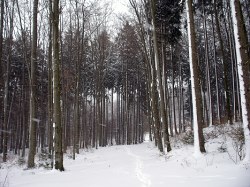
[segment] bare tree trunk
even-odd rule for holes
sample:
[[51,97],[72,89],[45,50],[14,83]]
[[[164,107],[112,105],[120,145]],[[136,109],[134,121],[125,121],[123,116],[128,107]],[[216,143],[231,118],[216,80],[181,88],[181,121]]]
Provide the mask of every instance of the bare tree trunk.
[[213,40],[213,56],[214,66],[215,76],[216,92],[216,100],[217,116],[217,121],[218,121],[220,125],[221,123],[221,116],[220,109],[221,111],[220,103],[219,94],[220,96],[219,92],[218,75],[217,64],[217,60],[216,45],[215,46],[216,41],[215,37],[214,22],[214,17],[212,13],[212,24]]
[[232,124],[232,117],[230,103],[229,82],[228,84],[228,74],[227,70],[228,70],[227,64],[225,59],[224,46],[222,39],[220,26],[219,21],[218,13],[217,11],[216,4],[217,6],[216,0],[214,0],[214,4],[215,18],[215,22],[218,36],[219,40],[221,54],[222,58],[224,73],[225,78],[224,79],[224,83],[226,95],[226,103],[227,119],[230,124]]
[[60,42],[59,27],[59,0],[52,0],[53,2],[53,59],[52,63],[53,73],[53,109],[54,109],[53,113],[54,123],[53,122],[54,130],[54,148],[55,156],[54,160],[55,164],[54,165],[56,170],[64,171],[63,162],[62,140],[62,136],[61,117],[61,107],[60,80],[60,56],[59,58],[60,53],[59,40]]
[[164,147],[168,148],[167,149],[167,152],[171,151],[168,128],[168,123],[166,110],[164,102],[164,93],[162,83],[161,71],[159,59],[158,43],[157,39],[156,28],[156,20],[155,16],[156,6],[155,0],[151,0],[151,13],[153,24],[154,29],[153,30],[154,51],[155,55],[155,65],[157,80],[157,84],[160,101],[160,108],[162,120],[163,126],[162,124],[163,130]]
[[[153,55],[153,51],[150,47],[150,60],[148,57],[149,81],[150,95],[152,111],[153,125],[154,125],[153,129],[155,140],[155,145],[159,147],[158,148],[160,152],[164,152],[164,149],[162,141],[161,125],[160,118],[159,106],[158,99],[157,94],[158,96],[157,88],[156,75],[155,64]],[[149,45],[152,46],[151,41],[152,38],[149,38]]]
[[189,45],[190,66],[191,76],[192,95],[193,109],[193,119],[194,133],[195,153],[202,152],[206,152],[205,150],[203,133],[202,129],[204,125],[202,110],[202,100],[200,84],[199,66],[198,65],[197,51],[195,37],[195,29],[193,13],[192,8],[192,0],[187,0],[186,3],[187,14],[188,20],[188,25]]
[[238,64],[238,69],[240,86],[241,94],[241,101],[242,113],[243,125],[245,141],[246,152],[245,159],[248,162],[250,162],[250,79],[249,81],[250,73],[250,68],[249,64],[250,60],[250,57],[248,53],[248,41],[246,29],[243,16],[242,14],[241,5],[239,0],[232,0],[231,3],[232,15],[234,28],[234,32],[236,47],[237,58]]
[[121,133],[120,126],[120,91],[118,87],[117,92],[117,119],[116,121],[117,125],[116,127],[117,131],[116,129],[117,133],[116,144],[119,145],[120,145],[120,131]]
[[[230,55],[231,59],[231,63],[232,81],[232,94],[233,108],[232,106],[233,112],[233,118],[234,122],[237,121],[239,121],[241,117],[240,96],[239,80],[238,76],[237,65],[236,52],[234,38],[233,33],[232,18],[231,20],[232,17],[230,9],[230,1],[228,1],[225,3],[227,7],[227,16],[228,17],[224,18],[225,29],[226,27],[229,29],[226,29],[226,34],[228,42]],[[228,23],[228,27],[227,25]]]
[[36,136],[37,126],[39,122],[37,118],[37,86],[36,88],[37,82],[37,77],[36,79],[37,73],[37,24],[38,4],[38,0],[34,0],[33,5],[33,33],[32,44],[31,63],[31,68],[30,87],[30,107],[29,126],[30,124],[29,131],[30,135],[29,136],[29,150],[27,168],[31,168],[35,166],[34,160],[36,152]]
[[4,114],[3,133],[3,162],[6,162],[7,160],[8,141],[8,133],[9,111],[9,77],[11,58],[12,54],[11,53],[12,49],[13,31],[14,13],[14,9],[15,1],[12,1],[12,9],[10,15],[10,25],[9,36],[7,44],[7,48],[8,52],[6,68],[5,72],[5,76],[4,95]]
[[[96,131],[97,133],[96,127],[97,129],[96,120],[96,97],[92,98],[94,99],[93,106],[93,143],[92,147],[94,148],[95,146],[97,149],[98,145],[96,145],[97,143],[97,138]],[[94,95],[96,95],[95,93]]]
[[211,89],[211,84],[210,67],[209,50],[208,42],[207,25],[206,14],[204,4],[204,0],[202,1],[203,13],[204,31],[205,48],[205,52],[206,70],[206,86],[207,88],[205,97],[208,101],[208,122],[209,126],[212,126],[213,122],[213,113],[212,106]]
[[[151,97],[152,103],[151,102],[153,112],[153,116],[155,128],[154,129],[156,139],[156,143],[160,152],[164,152],[163,146],[162,143],[162,138],[160,130],[160,120],[158,104],[157,95],[157,91],[156,93],[157,88],[156,83],[156,79],[155,72],[152,73],[152,78],[151,95],[152,93]],[[151,70],[154,71],[156,70]]]
[[171,93],[172,97],[171,96],[172,100],[172,117],[174,128],[175,135],[177,135],[178,134],[176,120],[176,109],[175,94],[175,85],[174,70],[173,54],[173,46],[170,46],[171,50],[170,48],[171,52],[171,58],[172,74],[172,95]]
[[49,38],[48,57],[48,122],[47,126],[48,132],[47,138],[48,146],[48,150],[51,158],[52,155],[53,143],[53,121],[52,116],[53,118],[53,105],[52,101],[53,95],[52,97],[53,92],[52,87],[52,31],[53,33],[52,28],[52,1],[49,1],[49,8],[50,12],[49,19]]
[[113,139],[114,125],[114,88],[112,88],[111,91],[111,126],[110,137],[111,145],[113,145]]
[[[21,156],[24,157],[25,157],[26,140],[27,138],[27,128],[26,123],[25,110],[23,110],[22,113],[22,120],[23,126],[22,137],[23,135],[22,144],[22,152]],[[25,89],[23,95],[22,99],[23,98],[25,101],[27,97],[27,95]],[[23,102],[23,106],[24,106],[25,106],[25,102]],[[22,107],[24,108],[26,107],[24,107]]]
[[[77,45],[77,51],[76,68],[75,80],[76,80],[75,92],[75,96],[74,115],[74,133],[73,138],[74,139],[73,146],[74,144],[73,152],[79,154],[79,130],[80,122],[79,117],[80,119],[79,104],[79,99],[80,75],[80,68],[79,64],[80,58],[80,28],[79,17],[78,6],[78,2],[76,0],[76,12],[77,30],[76,35],[77,41],[76,39]],[[73,156],[73,159],[75,159],[75,153]]]
[[[2,61],[3,45],[3,32],[4,16],[4,0],[1,0],[1,12],[0,29],[0,90],[3,90],[4,86],[3,77],[4,79],[3,72],[3,65]],[[2,112],[3,106],[2,98],[1,97],[0,104],[0,129],[4,129],[3,124],[2,118],[3,110]],[[4,152],[3,151],[3,137],[4,133],[2,130],[0,136],[1,136],[0,143],[0,153]],[[3,94],[1,93],[0,93],[1,96]]]

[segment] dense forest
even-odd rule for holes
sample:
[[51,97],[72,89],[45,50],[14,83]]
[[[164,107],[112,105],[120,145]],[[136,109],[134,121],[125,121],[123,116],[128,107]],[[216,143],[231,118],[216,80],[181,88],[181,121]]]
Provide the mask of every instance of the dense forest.
[[194,132],[195,152],[206,152],[202,128],[237,123],[241,123],[245,141],[245,158],[250,160],[250,44],[250,0],[244,0],[128,0],[129,13],[114,17],[111,3],[97,0],[1,0],[0,43],[0,142],[1,162],[7,162],[9,153],[24,157],[28,155],[27,168],[35,167],[35,155],[41,152],[51,160],[51,167],[64,171],[63,154],[69,151],[74,159],[79,150],[106,146],[143,143],[145,133],[149,133],[149,137],[164,155],[171,151],[171,143],[175,137],[188,131]]

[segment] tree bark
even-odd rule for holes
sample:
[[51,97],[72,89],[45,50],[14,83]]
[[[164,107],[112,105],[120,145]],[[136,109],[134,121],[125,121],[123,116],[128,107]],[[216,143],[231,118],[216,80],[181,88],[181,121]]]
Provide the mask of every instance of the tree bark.
[[53,112],[54,124],[53,122],[54,130],[54,151],[55,156],[54,160],[55,164],[54,165],[55,169],[62,171],[64,171],[63,162],[62,140],[61,111],[61,107],[60,80],[60,56],[59,58],[60,53],[59,40],[60,42],[59,27],[59,0],[52,0],[53,2],[53,58],[52,62],[53,74]]
[[220,99],[219,89],[218,76],[217,63],[217,59],[216,44],[215,45],[216,41],[215,36],[214,21],[214,17],[212,13],[212,25],[213,41],[213,56],[214,66],[215,76],[216,96],[216,100],[217,116],[217,120],[220,125],[221,123],[221,106],[220,101],[219,97]]
[[218,36],[219,40],[221,55],[223,64],[224,76],[224,83],[226,95],[226,106],[227,116],[227,120],[231,125],[232,123],[232,117],[230,103],[230,93],[228,79],[228,69],[227,64],[225,59],[224,46],[221,34],[221,30],[220,27],[218,14],[216,6],[216,0],[214,0],[214,4],[215,18],[215,22]]
[[32,169],[35,165],[34,161],[36,152],[36,137],[37,125],[39,125],[39,121],[37,118],[37,87],[36,89],[37,81],[37,77],[36,79],[37,73],[37,24],[38,4],[38,0],[34,0],[33,5],[33,26],[32,31],[33,35],[32,40],[31,64],[31,68],[30,87],[30,106],[29,127],[29,150],[27,167]]
[[202,100],[200,84],[201,84],[200,79],[198,62],[197,53],[196,39],[194,20],[192,5],[192,0],[187,0],[186,3],[187,14],[188,20],[188,24],[189,46],[189,55],[190,61],[191,81],[192,91],[193,113],[193,119],[194,133],[195,153],[202,152],[206,152],[205,150],[203,133],[202,129],[204,125],[202,110]]
[[238,66],[238,70],[240,86],[241,94],[241,98],[242,116],[244,133],[245,141],[246,152],[245,159],[248,162],[250,162],[250,79],[249,81],[250,74],[250,70],[249,65],[250,61],[250,57],[248,53],[248,41],[246,29],[243,16],[242,14],[241,5],[239,0],[232,0],[231,3],[232,16],[233,20],[234,32],[236,46],[236,50]]
[[[4,2],[6,1],[2,0],[1,3],[1,12],[0,29],[0,88],[2,91],[4,87],[3,76],[3,69],[2,58],[3,54],[2,56],[3,50],[2,51],[3,47],[3,32],[4,16]],[[0,104],[0,120],[1,118],[0,123],[0,129],[4,129],[3,125],[2,116],[3,112],[2,108],[3,110],[3,104],[2,99],[1,97]],[[0,153],[2,153],[3,149],[3,138],[1,138],[0,141]],[[3,137],[4,132],[2,130],[0,133],[1,133],[1,137]],[[3,94],[1,93],[0,93],[1,95]]]
[[153,24],[153,38],[154,44],[155,62],[155,67],[156,71],[157,83],[158,90],[160,102],[160,112],[161,112],[163,132],[164,146],[165,147],[167,148],[167,152],[170,152],[171,150],[170,142],[169,137],[168,127],[168,123],[164,101],[164,93],[162,84],[161,71],[159,59],[159,51],[157,38],[156,29],[156,20],[155,15],[156,7],[155,0],[151,0],[151,13]]
[[9,36],[7,40],[7,49],[8,53],[7,58],[7,62],[6,66],[4,80],[5,78],[4,93],[4,113],[3,134],[3,162],[6,162],[7,160],[8,139],[8,130],[9,114],[9,91],[10,67],[12,55],[11,50],[12,52],[13,33],[14,11],[14,7],[15,1],[13,1],[12,7],[10,15],[10,25]]

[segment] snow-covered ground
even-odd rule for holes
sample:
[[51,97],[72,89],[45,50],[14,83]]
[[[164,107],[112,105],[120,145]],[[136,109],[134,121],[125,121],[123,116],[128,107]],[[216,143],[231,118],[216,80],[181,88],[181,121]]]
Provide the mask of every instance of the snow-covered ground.
[[164,156],[159,154],[153,143],[145,141],[143,144],[135,145],[116,146],[101,148],[97,150],[82,151],[77,157],[75,161],[65,155],[64,164],[66,171],[64,172],[39,168],[30,170],[25,170],[21,167],[8,163],[0,168],[0,187],[4,186],[17,187],[56,187],[54,186],[66,187],[72,186],[99,187],[184,187],[250,187],[250,165],[239,162],[235,164],[226,152],[221,153],[218,149],[221,146],[222,138],[215,138],[206,143],[207,153],[198,158],[193,157],[193,146],[179,146],[176,143],[172,152]]

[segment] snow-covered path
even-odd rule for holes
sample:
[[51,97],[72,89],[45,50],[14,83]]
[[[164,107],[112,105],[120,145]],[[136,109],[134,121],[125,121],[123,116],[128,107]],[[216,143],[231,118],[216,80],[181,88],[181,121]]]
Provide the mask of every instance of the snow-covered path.
[[82,187],[149,187],[201,187],[250,187],[250,168],[242,164],[236,165],[229,159],[227,154],[215,154],[214,149],[208,147],[210,153],[196,160],[192,155],[192,146],[178,149],[174,149],[171,154],[165,156],[159,155],[159,153],[152,143],[147,142],[139,145],[116,146],[103,148],[87,152],[84,151],[78,155],[75,161],[65,156],[65,172],[61,172],[42,169],[24,170],[18,167],[12,167],[0,170],[0,186],[2,186],[7,171],[8,173],[5,186],[14,187],[53,187],[57,186],[64,187]]
[[126,147],[127,153],[127,154],[131,156],[135,159],[136,163],[136,165],[135,172],[137,177],[142,183],[141,187],[150,187],[151,185],[151,181],[143,172],[143,162],[141,157],[131,152],[131,148],[128,146]]

